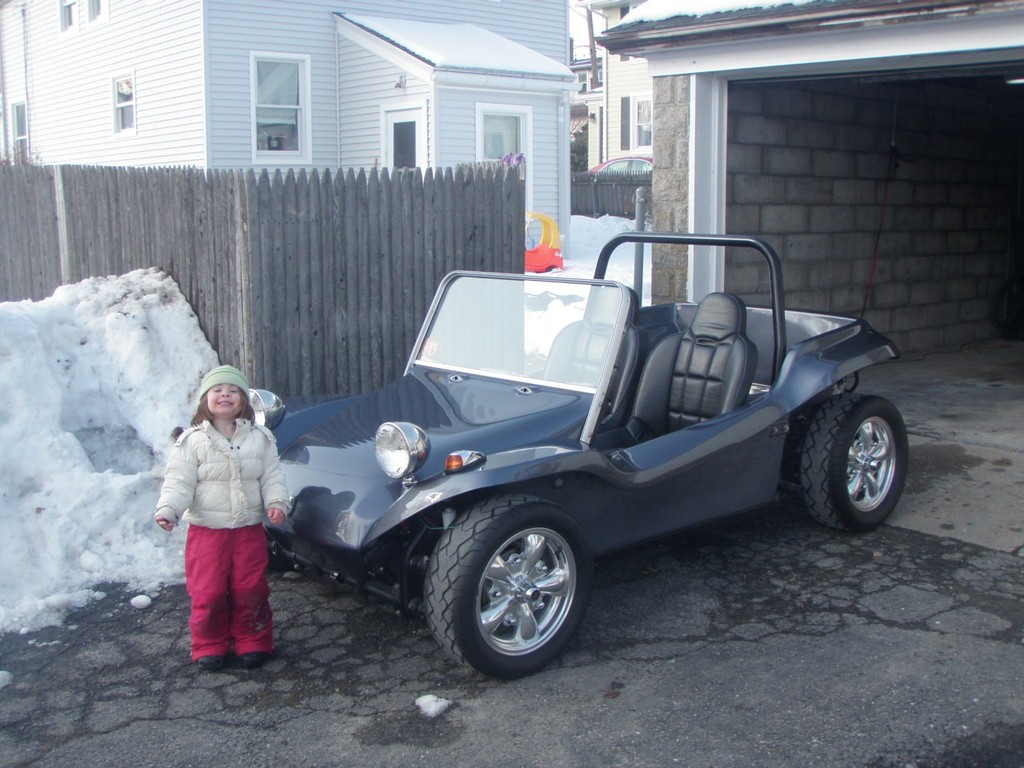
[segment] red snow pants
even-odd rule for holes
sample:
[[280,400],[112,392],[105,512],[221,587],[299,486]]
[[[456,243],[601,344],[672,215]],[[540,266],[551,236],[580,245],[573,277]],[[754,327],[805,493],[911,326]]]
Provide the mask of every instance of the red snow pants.
[[225,656],[233,650],[238,655],[254,652],[273,653],[273,625],[266,572],[269,561],[266,535],[262,526],[258,524],[234,529],[214,529],[193,525],[188,529],[185,553],[185,570],[187,587],[192,604],[189,624],[192,637],[192,661],[211,655]]

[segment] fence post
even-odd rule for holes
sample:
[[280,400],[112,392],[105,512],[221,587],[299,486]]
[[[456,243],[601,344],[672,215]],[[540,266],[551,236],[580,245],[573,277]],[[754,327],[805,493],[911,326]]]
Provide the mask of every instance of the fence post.
[[233,189],[232,206],[228,215],[232,220],[227,224],[233,228],[237,286],[234,287],[239,298],[238,311],[239,332],[238,337],[238,355],[239,365],[258,381],[266,381],[266,371],[255,371],[255,356],[252,346],[252,338],[255,333],[252,314],[252,276],[253,240],[255,236],[250,225],[249,217],[250,211],[250,189],[245,172],[241,170],[224,173],[226,183]]
[[61,285],[70,283],[71,260],[69,250],[67,212],[63,174],[64,170],[64,165],[56,165],[54,169],[54,195],[56,211],[60,272]]
[[[643,187],[638,187],[635,191],[635,222],[634,227],[635,231],[644,231],[646,227],[647,203],[647,190]],[[643,298],[643,255],[645,244],[636,242],[634,256],[634,288],[641,299]]]

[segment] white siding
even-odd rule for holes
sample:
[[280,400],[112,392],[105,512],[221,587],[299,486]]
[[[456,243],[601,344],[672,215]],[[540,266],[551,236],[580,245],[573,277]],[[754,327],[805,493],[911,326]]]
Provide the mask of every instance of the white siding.
[[[251,50],[311,56],[313,167],[374,167],[381,155],[381,108],[389,102],[429,101],[430,85],[410,77],[405,92],[392,88],[402,71],[341,39],[336,50],[334,11],[442,22],[471,22],[525,45],[563,63],[567,62],[567,5],[565,0],[524,0],[496,3],[473,0],[416,0],[316,0],[283,4],[278,0],[207,0],[207,49],[209,85],[210,166],[215,167],[251,166],[251,120],[249,64]],[[434,165],[431,137],[433,133],[428,124],[428,164]]]
[[[622,149],[622,99],[627,97],[634,98],[640,96],[652,97],[653,81],[648,72],[646,60],[634,58],[622,62],[620,56],[612,54],[609,57],[609,72],[606,85],[607,102],[606,109],[607,130],[606,135],[607,144],[605,158],[611,159],[632,154],[639,154],[641,150]],[[650,152],[650,148],[646,148],[643,152]]]
[[337,165],[337,104],[334,26],[329,2],[281,2],[277,0],[207,0],[208,109],[210,133],[210,166],[228,168],[252,166],[252,125],[250,68],[251,52],[258,52],[310,56],[312,138],[312,167],[333,167]]
[[[395,66],[343,39],[340,43],[341,100],[342,106],[339,129],[342,168],[378,167],[381,163],[382,141],[382,110],[402,106],[422,106],[429,103],[431,88],[430,84],[412,76]],[[433,149],[428,124],[421,128],[427,131],[427,157],[420,162],[422,166],[432,165]],[[405,89],[398,89],[394,87],[403,73],[407,76]]]
[[[477,104],[499,104],[532,108],[532,133],[529,154],[526,158],[531,182],[527,202],[528,209],[558,216],[558,187],[560,162],[564,162],[568,168],[568,158],[558,158],[560,136],[558,97],[485,90],[451,89],[439,89],[436,106],[438,139],[436,165],[444,167],[453,166],[460,163],[475,162],[477,157],[476,136]],[[560,222],[560,226],[565,227],[568,222]]]
[[[653,80],[648,71],[647,61],[641,58],[621,56],[602,51],[606,63],[605,82],[605,129],[603,153],[603,160],[612,159],[632,154],[640,154],[638,150],[622,149],[622,98],[627,97],[646,96],[650,97],[653,93]],[[611,25],[621,20],[620,15],[624,8],[611,8],[606,11]],[[590,157],[594,164],[598,163],[592,145]],[[645,149],[643,153],[649,153],[651,149]]]
[[4,112],[0,118],[0,158],[9,158],[13,156],[13,126],[12,105],[27,101],[23,63],[23,37],[21,33],[21,12],[12,2],[0,6],[0,69],[3,79],[0,83],[0,103]]
[[[24,7],[30,56],[23,58],[20,43],[7,42],[22,35],[21,9],[11,3],[3,6],[4,76],[9,88],[7,104],[15,94],[28,102],[32,156],[36,162],[132,165],[205,164],[204,116],[202,107],[203,77],[201,6],[199,0],[156,4],[112,0],[108,19],[93,24],[81,19],[76,29],[61,33],[57,2],[30,2]],[[114,132],[113,79],[132,73],[135,79],[135,131],[129,134]],[[27,89],[22,73],[28,68]]]
[[[33,153],[40,162],[141,165],[154,164],[189,164],[231,168],[252,166],[250,60],[253,51],[310,56],[312,166],[371,165],[380,154],[382,102],[423,100],[431,108],[429,84],[410,82],[404,92],[373,92],[373,88],[399,72],[364,58],[357,70],[339,66],[333,12],[385,15],[428,21],[475,23],[561,62],[567,63],[567,0],[415,0],[311,0],[288,2],[277,0],[110,0],[109,18],[94,25],[82,20],[75,31],[61,33],[56,0],[36,0],[25,3],[29,39],[28,82],[23,76],[21,2],[0,2],[2,16],[5,124],[9,144],[10,104],[27,101]],[[136,131],[129,136],[113,130],[113,78],[135,74]],[[429,164],[438,164],[432,153],[434,126],[427,124]]]

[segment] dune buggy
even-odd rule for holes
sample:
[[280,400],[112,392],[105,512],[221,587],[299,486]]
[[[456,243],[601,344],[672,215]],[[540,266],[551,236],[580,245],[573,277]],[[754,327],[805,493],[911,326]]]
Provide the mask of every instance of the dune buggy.
[[[881,525],[902,493],[908,459],[907,432],[898,410],[884,398],[853,393],[859,369],[898,356],[893,344],[860,319],[784,309],[780,258],[766,242],[748,237],[630,233],[616,236],[602,249],[593,279],[464,272],[448,274],[438,288],[402,377],[374,394],[336,399],[282,416],[280,400],[262,391],[268,423],[274,426],[295,509],[286,524],[267,527],[274,556],[322,571],[393,602],[409,615],[423,615],[444,650],[489,676],[514,678],[535,673],[561,653],[583,619],[592,590],[594,558],[773,502],[787,491],[799,495],[814,518],[829,526],[861,532]],[[713,292],[698,302],[641,306],[633,289],[603,278],[613,250],[627,241],[748,248],[762,256],[770,279],[770,307],[748,307],[735,295]]]

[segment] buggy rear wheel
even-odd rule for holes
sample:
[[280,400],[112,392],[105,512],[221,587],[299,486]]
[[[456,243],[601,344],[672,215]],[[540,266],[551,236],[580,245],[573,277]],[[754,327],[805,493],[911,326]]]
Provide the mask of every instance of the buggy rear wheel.
[[903,489],[909,456],[906,428],[898,409],[889,401],[877,396],[841,395],[825,402],[814,415],[803,443],[800,478],[804,499],[812,516],[824,525],[856,531],[866,531],[881,525],[894,509]]

